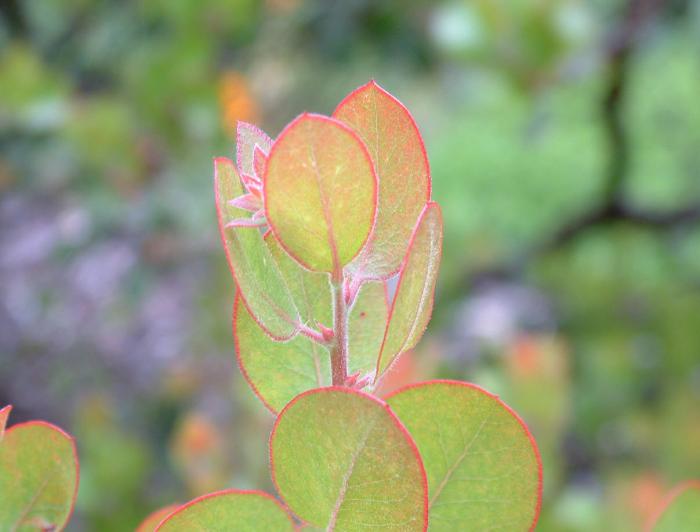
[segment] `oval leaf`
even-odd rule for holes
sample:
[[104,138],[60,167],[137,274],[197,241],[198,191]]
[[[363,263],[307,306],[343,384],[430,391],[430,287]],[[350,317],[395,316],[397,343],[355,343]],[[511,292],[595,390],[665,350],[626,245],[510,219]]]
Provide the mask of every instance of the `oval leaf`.
[[288,125],[274,144],[267,161],[264,190],[266,217],[275,235],[285,249],[300,263],[310,270],[339,273],[342,267],[351,261],[364,245],[374,222],[376,209],[377,181],[372,162],[365,146],[352,130],[336,120],[318,115],[303,114]]
[[244,191],[237,171],[231,160],[218,157],[215,161],[215,193],[219,227],[229,265],[238,289],[246,305],[259,324],[269,335],[277,340],[285,340],[294,336],[299,329],[299,315],[290,293],[257,227],[225,227],[230,221],[248,216],[245,210],[229,205],[229,201],[240,196]]
[[377,379],[401,353],[415,346],[420,339],[431,317],[435,289],[442,249],[442,217],[439,205],[431,202],[426,205],[414,230],[408,250],[403,262],[395,296],[390,311],[389,318],[377,363]]
[[418,445],[428,475],[430,529],[437,531],[502,529],[507,530],[522,530],[533,529],[538,518],[542,493],[542,475],[540,457],[536,444],[525,425],[513,411],[496,397],[473,385],[455,381],[432,381],[409,386],[399,390],[388,397],[387,402],[404,423]]
[[361,287],[349,314],[348,335],[348,367],[350,374],[356,373],[365,374],[372,373],[375,369],[377,359],[386,326],[389,309],[387,301],[386,288],[384,282],[366,282]]
[[269,338],[254,320],[238,296],[234,304],[233,330],[237,360],[243,374],[250,386],[266,407],[274,413],[279,412],[292,398],[306,390],[329,384],[331,376],[329,353],[325,348],[305,337],[300,335],[285,343],[276,342]]
[[242,532],[263,532],[294,531],[293,521],[278,501],[268,494],[259,491],[225,490],[202,496],[182,506],[161,523],[156,530],[164,532],[203,530],[212,532],[236,530]]
[[63,530],[72,512],[78,487],[78,465],[76,449],[73,439],[59,428],[43,421],[33,421],[12,426],[6,431],[0,445],[0,530]]
[[663,501],[659,510],[655,513],[647,530],[655,532],[665,532],[692,531],[700,530],[700,480],[691,480],[683,483],[674,488]]
[[385,403],[369,395],[346,388],[330,387],[307,392],[292,400],[277,418],[270,440],[271,468],[275,485],[291,510],[309,524],[329,530],[357,530],[369,528],[387,530],[425,530],[427,526],[425,472],[413,441]]
[[162,521],[181,506],[177,504],[173,504],[159,509],[148,515],[139,525],[136,530],[136,532],[154,532]]
[[372,81],[353,92],[342,101],[332,116],[349,125],[365,143],[373,159],[379,182],[377,219],[370,240],[361,253],[348,268],[357,275],[366,278],[386,278],[396,273],[406,252],[412,229],[425,204],[430,198],[431,189],[429,165],[423,141],[414,120],[407,109],[394,97]]

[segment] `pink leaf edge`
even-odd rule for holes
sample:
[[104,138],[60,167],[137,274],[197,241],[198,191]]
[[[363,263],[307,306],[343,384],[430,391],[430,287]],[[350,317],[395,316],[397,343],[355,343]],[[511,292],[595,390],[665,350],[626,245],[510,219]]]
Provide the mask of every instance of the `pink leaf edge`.
[[[362,391],[349,388],[342,386],[330,386],[308,390],[296,396],[282,409],[276,419],[271,432],[268,446],[271,477],[276,490],[283,499],[284,497],[276,479],[274,463],[274,454],[272,448],[272,443],[281,419],[288,409],[305,396],[318,393],[325,393],[333,391],[337,391],[351,395],[353,394],[358,395],[375,402],[384,408],[389,415],[392,421],[406,439],[413,454],[417,459],[419,466],[424,497],[423,498],[423,532],[427,532],[428,526],[428,503],[429,505],[427,474],[420,454],[417,446],[412,436],[401,421],[383,399]],[[304,524],[309,524],[297,516],[290,508],[289,511],[293,514]]]
[[537,498],[535,506],[535,514],[529,530],[530,532],[534,531],[540,516],[542,504],[543,490],[543,465],[539,449],[532,433],[527,425],[517,413],[497,395],[490,392],[475,384],[461,381],[446,379],[434,379],[432,380],[409,384],[401,387],[384,396],[388,399],[404,391],[411,389],[434,384],[443,384],[453,386],[470,388],[496,400],[520,425],[529,441],[534,452],[537,464],[538,472],[538,477]]
[[[377,173],[371,156],[365,144],[356,132],[344,123],[334,118],[319,114],[306,112],[298,116],[286,126],[274,142],[271,148],[267,159],[271,159],[280,142],[289,132],[294,127],[301,121],[305,119],[311,119],[334,124],[350,134],[353,138],[357,140],[365,156],[370,163],[374,179],[373,196],[372,200],[374,209],[371,227],[362,244],[354,255],[348,262],[352,262],[366,245],[374,229],[376,223],[378,204],[378,192],[379,186]],[[265,207],[265,214],[270,228],[284,251],[298,263],[307,270],[312,270],[305,262],[291,252],[281,238],[279,238],[279,230],[275,228],[267,212],[267,187],[263,187],[263,203]],[[263,180],[265,184],[268,180],[269,165],[266,165]]]
[[675,499],[686,491],[692,489],[696,489],[700,491],[700,480],[692,479],[681,482],[673,487],[663,498],[657,509],[652,513],[648,521],[644,527],[644,532],[652,532],[654,527],[665,512],[673,503]]
[[211,498],[233,494],[246,495],[258,495],[270,500],[277,504],[282,509],[289,519],[294,528],[294,523],[290,515],[289,509],[276,498],[273,496],[261,490],[247,490],[231,488],[202,495],[184,504],[179,507],[160,522],[155,531],[158,532],[164,524],[176,515],[196,504],[200,502]]

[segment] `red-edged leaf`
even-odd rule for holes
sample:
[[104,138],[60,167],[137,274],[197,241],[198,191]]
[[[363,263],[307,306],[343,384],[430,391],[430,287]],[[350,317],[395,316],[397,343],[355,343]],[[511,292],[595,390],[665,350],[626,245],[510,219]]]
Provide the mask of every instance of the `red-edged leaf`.
[[646,532],[679,532],[700,530],[700,480],[689,480],[678,485],[666,496],[645,527]]
[[276,342],[269,338],[254,320],[238,296],[234,305],[233,328],[236,355],[239,366],[246,380],[254,392],[267,408],[274,413],[278,412],[296,395],[310,389],[330,384],[331,376],[329,352],[319,344],[302,335],[298,335],[287,342]]
[[430,198],[431,189],[429,165],[423,141],[414,120],[406,108],[394,97],[372,81],[353,92],[340,103],[332,116],[352,127],[365,143],[373,159],[379,181],[378,211],[375,227],[368,243],[360,254],[349,266],[349,270],[359,277],[368,278],[387,278],[397,271],[405,254],[415,221]]
[[306,392],[292,400],[278,416],[270,438],[270,457],[273,480],[280,494],[293,512],[304,521],[327,530],[393,530],[418,531],[427,529],[427,491],[424,468],[414,443],[401,423],[383,401],[367,394],[342,387],[329,387]]
[[[220,231],[230,268],[239,291],[246,305],[261,327],[272,337],[278,340],[285,340],[294,336],[299,328],[299,315],[290,293],[258,229],[241,225],[246,223],[246,212],[230,205],[229,201],[242,195],[242,186],[235,167],[230,160],[218,157],[215,161],[215,187],[217,211]],[[259,224],[263,222],[250,219],[250,224]],[[229,227],[232,222],[235,226]]]
[[54,425],[41,421],[31,421],[15,425],[6,430],[0,445],[0,530],[63,530],[73,510],[78,486],[78,460],[73,438]]
[[442,248],[442,215],[438,204],[431,202],[426,205],[415,228],[406,256],[403,262],[395,296],[392,303],[382,345],[377,363],[377,379],[401,353],[415,346],[420,339],[431,317],[434,295]]
[[477,530],[533,530],[539,516],[542,494],[542,469],[540,457],[536,444],[525,424],[512,410],[495,396],[474,385],[456,381],[431,381],[408,386],[391,394],[386,401],[405,425],[415,440],[424,462],[428,478],[430,531]]
[[269,153],[270,148],[272,145],[272,139],[260,129],[254,125],[244,122],[239,121],[237,125],[237,166],[240,173],[250,176],[254,176],[261,178],[263,174],[256,174],[254,160],[255,147],[258,146],[265,154]]
[[267,219],[273,232],[287,252],[308,269],[339,274],[341,269],[354,258],[363,246],[373,225],[376,209],[377,181],[372,162],[365,146],[351,129],[334,119],[318,115],[303,114],[287,126],[273,145],[267,162],[264,191],[264,201]]
[[180,507],[161,522],[156,530],[164,532],[213,531],[262,532],[294,532],[294,523],[282,505],[273,496],[261,491],[229,489],[201,496]]
[[148,515],[139,525],[136,530],[136,532],[154,532],[162,521],[181,506],[177,504],[173,504],[159,509]]

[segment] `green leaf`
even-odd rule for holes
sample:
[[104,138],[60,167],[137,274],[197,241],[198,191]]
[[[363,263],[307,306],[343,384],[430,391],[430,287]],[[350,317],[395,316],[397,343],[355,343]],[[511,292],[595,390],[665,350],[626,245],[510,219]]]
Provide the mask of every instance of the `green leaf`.
[[352,92],[342,101],[332,116],[349,125],[365,143],[373,159],[379,182],[378,207],[376,223],[368,244],[348,268],[363,278],[387,278],[396,272],[406,251],[414,224],[430,197],[431,187],[429,165],[423,141],[413,118],[403,104],[373,81]]
[[403,262],[395,296],[391,308],[382,346],[377,363],[377,379],[381,376],[399,354],[415,346],[420,339],[429,321],[432,312],[435,287],[442,249],[442,217],[439,205],[432,202],[425,206],[411,237],[411,242]]
[[356,256],[366,241],[374,222],[376,210],[377,180],[367,148],[352,130],[337,120],[319,115],[303,114],[288,125],[272,146],[266,168],[264,191],[266,217],[274,234],[288,253],[309,270],[337,273]]
[[243,532],[273,532],[294,531],[294,524],[290,517],[278,501],[271,496],[261,491],[245,491],[231,489],[202,496],[182,506],[161,523],[157,530],[161,532],[173,532],[177,531],[188,532],[195,530],[213,532],[233,530]]
[[536,444],[529,431],[517,415],[497,397],[473,385],[455,381],[430,381],[402,388],[388,397],[387,402],[414,438],[424,461],[428,479],[430,530],[437,531],[502,529],[507,530],[525,530],[533,528],[538,518],[542,492],[541,462]]
[[233,326],[236,354],[242,373],[253,390],[269,410],[275,413],[279,412],[292,398],[304,391],[329,384],[331,376],[330,361],[328,350],[304,336],[300,335],[284,343],[276,342],[269,338],[255,321],[239,297],[235,297]]
[[333,302],[329,275],[326,273],[312,272],[303,268],[286,253],[270,230],[264,238],[276,263],[297,306],[302,323],[315,328],[319,323],[329,327],[333,324],[332,306]]
[[225,227],[230,221],[246,216],[246,211],[229,205],[229,201],[240,196],[244,191],[235,167],[231,160],[220,157],[215,160],[215,187],[217,211],[220,231],[230,268],[239,291],[251,313],[263,329],[276,340],[285,340],[293,337],[299,329],[299,315],[289,291],[258,229],[254,227]]
[[278,417],[270,439],[271,471],[279,493],[293,512],[311,525],[337,531],[366,529],[397,530],[424,530],[427,525],[425,476],[420,457],[411,438],[385,403],[367,394],[340,387],[330,387],[307,392],[297,397],[288,404]]
[[[74,440],[59,428],[42,421],[31,421],[15,425],[6,430],[0,444],[0,530],[25,531],[41,529],[63,530],[73,510],[78,483],[78,463]],[[10,411],[7,407],[3,410],[5,418]]]
[[349,314],[348,337],[348,365],[350,374],[359,373],[366,374],[374,371],[386,326],[389,311],[385,286],[384,282],[366,282],[361,287]]
[[173,504],[159,509],[148,515],[139,525],[136,530],[136,532],[154,532],[162,521],[181,506],[177,504]]
[[651,525],[648,529],[654,532],[675,532],[700,530],[700,480],[692,480],[683,483],[674,488],[665,499],[659,511],[656,512]]

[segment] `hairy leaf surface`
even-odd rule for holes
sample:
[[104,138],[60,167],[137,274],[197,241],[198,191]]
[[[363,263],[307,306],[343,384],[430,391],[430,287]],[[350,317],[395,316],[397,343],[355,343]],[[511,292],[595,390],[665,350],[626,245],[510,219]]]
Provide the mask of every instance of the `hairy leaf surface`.
[[374,372],[386,325],[389,312],[384,282],[370,282],[362,285],[349,315],[348,338],[348,344],[349,360],[348,365],[350,374],[358,372],[365,374]]
[[373,81],[353,92],[340,103],[332,116],[350,126],[366,144],[374,162],[379,181],[378,208],[376,223],[368,244],[350,266],[350,270],[363,278],[386,278],[397,271],[405,254],[414,224],[430,196],[430,171],[423,141],[414,120],[406,108],[395,98]]
[[425,206],[412,235],[410,244],[402,265],[396,293],[391,308],[382,346],[377,364],[377,376],[381,375],[391,364],[399,354],[415,346],[420,339],[431,317],[434,295],[442,249],[442,217],[439,205],[431,202]]
[[268,494],[258,491],[225,490],[200,497],[182,506],[161,523],[157,530],[163,532],[187,532],[194,531],[223,532],[233,530],[243,532],[275,532],[294,531],[293,521],[278,501]]
[[503,529],[507,530],[522,530],[533,529],[538,518],[541,499],[541,463],[535,442],[523,423],[512,410],[496,397],[475,386],[456,381],[430,381],[402,388],[388,397],[387,402],[406,426],[416,442],[424,462],[428,477],[430,530],[438,531]]
[[221,235],[229,264],[238,289],[251,313],[263,329],[272,337],[278,340],[285,340],[294,336],[298,330],[300,318],[292,297],[258,229],[254,227],[226,227],[227,223],[234,219],[249,216],[244,210],[231,206],[229,200],[239,197],[243,191],[240,179],[232,161],[218,157],[215,161],[215,186],[217,211]]
[[367,148],[351,129],[334,119],[318,115],[303,114],[288,125],[273,145],[267,162],[264,190],[266,217],[275,235],[285,249],[300,263],[312,271],[337,272],[355,257],[366,241],[374,222],[376,209],[377,180]]
[[385,403],[371,396],[345,388],[330,387],[306,392],[289,403],[278,417],[270,441],[271,467],[275,484],[290,509],[311,525],[339,531],[374,530],[424,530],[427,525],[425,476],[420,457],[411,438]]
[[269,338],[255,321],[237,296],[234,306],[233,325],[236,353],[240,368],[251,387],[268,409],[275,413],[279,412],[293,397],[307,390],[330,384],[331,374],[328,350],[304,336],[300,335],[285,343],[276,342]]
[[272,139],[265,133],[257,127],[251,124],[244,122],[238,122],[236,140],[237,166],[240,172],[248,176],[262,179],[262,175],[257,172],[259,166],[256,167],[255,160],[255,148],[257,145],[264,154],[268,154],[272,144]]
[[691,531],[700,530],[700,481],[695,480],[682,483],[672,490],[663,503],[661,509],[655,515],[651,526],[647,528],[655,532],[668,532]]
[[78,466],[76,450],[73,439],[59,428],[41,421],[32,421],[12,426],[6,430],[0,445],[0,530],[14,531],[46,529],[63,530],[73,510],[78,483]]

